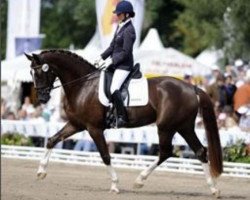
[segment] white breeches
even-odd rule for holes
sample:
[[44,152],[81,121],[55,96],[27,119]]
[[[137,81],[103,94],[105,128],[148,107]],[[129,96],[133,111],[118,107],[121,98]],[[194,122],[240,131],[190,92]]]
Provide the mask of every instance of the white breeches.
[[110,90],[111,94],[112,94],[117,90],[119,90],[121,86],[129,74],[129,71],[118,69],[116,69],[113,76]]

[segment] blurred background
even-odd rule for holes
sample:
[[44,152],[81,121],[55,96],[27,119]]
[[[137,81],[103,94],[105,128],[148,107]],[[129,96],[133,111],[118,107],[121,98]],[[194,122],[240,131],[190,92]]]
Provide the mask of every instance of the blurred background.
[[[202,88],[210,95],[215,107],[219,128],[227,131],[227,135],[234,134],[240,131],[247,134],[239,137],[242,141],[245,157],[249,152],[248,145],[250,141],[249,137],[250,127],[250,42],[249,38],[250,28],[250,0],[202,0],[198,1],[190,0],[130,0],[134,7],[136,15],[133,21],[136,29],[137,39],[134,48],[135,61],[140,63],[142,71],[145,77],[166,76],[173,76]],[[119,0],[76,0],[72,1],[64,0],[1,0],[1,104],[2,132],[18,131],[30,135],[38,134],[26,131],[35,129],[29,128],[34,121],[42,123],[49,122],[65,122],[66,118],[63,111],[61,103],[64,97],[61,89],[53,91],[52,98],[46,105],[40,105],[37,100],[29,70],[30,64],[23,54],[34,52],[38,53],[46,49],[65,49],[75,53],[92,63],[109,44],[113,36],[117,23],[117,18],[111,13]],[[9,120],[30,122],[21,125],[28,128],[18,128],[17,124]],[[145,145],[145,152],[153,152],[151,145]],[[202,122],[198,116],[196,126],[202,129]],[[77,141],[72,141],[68,148],[74,148]],[[45,145],[36,140],[37,146]]]

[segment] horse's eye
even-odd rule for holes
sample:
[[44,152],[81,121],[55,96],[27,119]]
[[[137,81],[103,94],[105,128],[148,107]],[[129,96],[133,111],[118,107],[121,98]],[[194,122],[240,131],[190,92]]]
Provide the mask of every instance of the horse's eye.
[[42,66],[42,70],[43,72],[47,72],[49,69],[49,65],[47,64],[43,64]]

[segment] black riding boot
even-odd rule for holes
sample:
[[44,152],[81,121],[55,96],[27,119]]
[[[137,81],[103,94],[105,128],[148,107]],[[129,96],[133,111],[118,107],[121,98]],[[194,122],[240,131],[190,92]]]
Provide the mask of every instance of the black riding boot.
[[125,108],[123,102],[121,94],[119,90],[116,90],[112,95],[112,101],[117,112],[117,127],[124,127],[127,123],[128,119],[127,117],[127,113]]

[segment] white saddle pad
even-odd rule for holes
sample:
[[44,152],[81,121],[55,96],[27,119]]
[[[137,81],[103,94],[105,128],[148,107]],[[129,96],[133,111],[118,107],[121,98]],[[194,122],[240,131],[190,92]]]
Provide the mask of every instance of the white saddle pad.
[[[134,106],[145,106],[148,102],[148,82],[146,78],[144,77],[143,77],[139,79],[132,79],[129,84],[128,91],[129,91],[129,95],[124,101],[124,105],[127,106],[131,107]],[[99,89],[98,94],[99,100],[103,106],[109,106],[113,103],[110,103],[104,91],[104,71],[102,71],[100,76],[99,85]],[[129,100],[128,98],[129,96]]]

